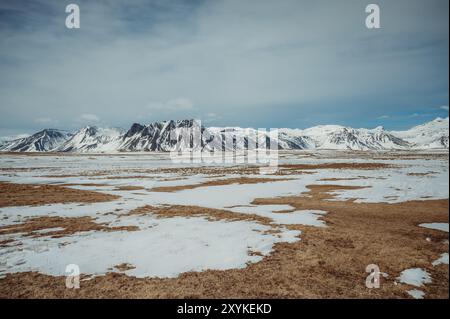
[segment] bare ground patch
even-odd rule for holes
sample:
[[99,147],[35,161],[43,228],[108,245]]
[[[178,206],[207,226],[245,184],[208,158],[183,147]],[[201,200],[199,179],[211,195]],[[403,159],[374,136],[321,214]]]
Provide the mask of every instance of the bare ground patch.
[[17,206],[28,206],[61,203],[89,203],[111,201],[120,197],[117,196],[92,191],[72,189],[56,185],[40,185],[24,184],[0,183],[0,207]]

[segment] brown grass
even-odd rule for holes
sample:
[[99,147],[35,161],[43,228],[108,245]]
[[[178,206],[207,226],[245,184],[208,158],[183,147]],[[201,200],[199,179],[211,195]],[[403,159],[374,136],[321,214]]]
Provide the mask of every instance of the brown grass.
[[240,177],[238,178],[232,178],[216,180],[206,181],[201,183],[195,184],[186,185],[170,186],[156,187],[151,189],[151,191],[156,192],[172,192],[190,189],[193,189],[201,187],[218,186],[236,184],[253,184],[273,182],[283,181],[290,180],[286,178],[281,179],[281,178],[277,179],[271,178],[256,178]]
[[[439,257],[442,252],[448,251],[448,245],[442,242],[449,239],[447,233],[416,226],[425,222],[448,222],[448,200],[414,201],[394,204],[380,203],[370,204],[347,201],[326,201],[332,197],[331,192],[350,187],[335,185],[310,185],[308,193],[297,196],[255,200],[253,204],[288,204],[300,209],[323,209],[329,213],[323,217],[329,227],[319,228],[291,224],[288,228],[302,230],[301,240],[294,243],[280,243],[275,245],[274,252],[258,263],[250,264],[244,269],[220,271],[189,272],[172,279],[149,278],[141,279],[115,273],[111,273],[82,283],[81,289],[71,290],[65,288],[65,278],[49,276],[32,272],[8,275],[0,281],[0,297],[7,298],[21,297],[60,298],[234,298],[409,298],[405,291],[413,288],[403,284],[394,285],[395,279],[403,269],[414,267],[422,267],[431,273],[434,282],[419,289],[425,290],[427,298],[448,298],[448,265],[432,267],[431,262]],[[383,279],[380,290],[365,288],[366,266],[373,263],[377,264],[381,271],[389,274],[388,279]],[[181,207],[160,209],[160,214],[165,217],[178,214],[193,215],[198,209],[185,210]],[[215,216],[226,216],[226,212],[214,212]],[[212,211],[203,211],[210,216]]]
[[373,170],[390,168],[395,167],[394,165],[382,163],[324,163],[320,164],[286,164],[278,166],[283,169],[298,170],[303,170],[332,169],[340,169],[369,170]]
[[435,172],[429,171],[431,172],[419,173],[409,173],[406,175],[411,176],[419,176],[419,177],[423,176],[427,176],[432,175],[437,173]]
[[81,203],[86,203],[110,201],[119,198],[118,196],[110,195],[92,191],[72,189],[55,185],[40,185],[24,184],[0,183],[0,207],[15,206],[29,206],[59,203],[70,203],[74,202]]
[[115,190],[122,191],[128,191],[141,190],[145,189],[144,187],[140,186],[135,186],[125,185],[123,186],[117,186],[116,185]]
[[50,167],[1,167],[0,170],[0,172],[27,172],[45,170],[51,170],[54,168]]
[[320,179],[317,181],[346,181],[355,180],[368,179],[368,177],[362,176],[358,176],[360,177],[350,178],[326,178]]
[[184,217],[205,217],[211,221],[223,220],[232,221],[253,221],[265,225],[271,225],[272,219],[252,214],[235,213],[230,211],[196,206],[175,205],[153,206],[147,205],[133,210],[125,215],[142,215],[151,214],[161,218]]
[[[134,231],[140,229],[135,226],[130,226],[110,227],[104,224],[99,224],[94,221],[94,218],[86,216],[80,217],[43,216],[27,219],[25,222],[12,225],[4,226],[0,227],[0,235],[23,233],[25,236],[40,237],[48,236],[54,238],[64,237],[65,236],[80,232],[89,231]],[[59,230],[54,230],[47,232],[38,232],[38,231],[57,227],[63,229]]]
[[64,183],[62,184],[57,184],[57,186],[69,187],[72,186],[79,186],[96,187],[108,187],[112,186],[107,184],[91,183]]
[[122,272],[129,270],[137,268],[135,266],[127,263],[121,263],[121,264],[114,266],[114,268]]
[[15,241],[14,239],[4,239],[6,240],[1,240],[0,243],[0,247],[4,247],[9,246],[7,245]]
[[[307,174],[312,172],[305,172],[305,170],[332,169],[344,169],[367,170],[383,169],[396,167],[395,165],[380,163],[325,163],[321,164],[285,164],[279,165],[279,169],[274,175],[301,174]],[[164,168],[157,171],[161,173],[175,173],[181,175],[206,174],[211,175],[229,174],[252,175],[259,174],[259,166],[235,166],[226,168],[222,167],[193,167],[171,168]]]

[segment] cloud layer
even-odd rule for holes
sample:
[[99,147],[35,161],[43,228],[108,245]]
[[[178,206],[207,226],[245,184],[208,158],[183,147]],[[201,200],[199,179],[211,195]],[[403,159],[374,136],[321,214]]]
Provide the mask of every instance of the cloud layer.
[[189,117],[214,120],[214,125],[234,125],[264,127],[303,127],[323,123],[333,123],[360,126],[375,126],[381,123],[396,128],[416,124],[409,114],[429,114],[429,119],[449,112],[441,107],[448,104],[448,1],[440,0],[423,1],[417,0],[379,1],[381,12],[381,30],[370,30],[365,27],[365,1],[350,0],[338,1],[261,0],[256,2],[247,0],[187,1],[166,0],[152,1],[78,1],[81,13],[81,29],[65,29],[65,3],[58,1],[0,1],[0,126],[4,132],[28,131],[45,126],[43,119],[69,129],[94,122],[126,127],[129,123]]

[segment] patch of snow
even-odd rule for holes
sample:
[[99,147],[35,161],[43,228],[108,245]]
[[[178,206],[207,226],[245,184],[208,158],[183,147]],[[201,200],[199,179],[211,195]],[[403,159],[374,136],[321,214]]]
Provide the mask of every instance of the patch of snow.
[[319,227],[326,227],[326,223],[318,218],[327,213],[325,211],[313,210],[301,210],[290,213],[284,213],[282,214],[278,213],[272,214],[271,218],[276,222],[274,223],[283,224],[296,224],[312,226]]
[[437,230],[443,231],[445,232],[449,232],[449,223],[423,223],[418,226],[422,227]]
[[435,266],[442,264],[444,264],[448,265],[449,263],[449,254],[447,253],[443,253],[438,259],[432,262],[432,265]]
[[290,212],[282,213],[277,211],[291,210],[293,207],[289,205],[261,205],[257,206],[252,206],[234,207],[229,210],[239,213],[245,213],[254,214],[272,219],[275,224],[279,224],[284,225],[293,224],[313,226],[320,227],[326,227],[325,222],[319,219],[322,216],[327,213],[325,211],[315,210],[301,210]]
[[65,228],[59,227],[52,227],[54,228],[49,228],[32,231],[34,232],[32,233],[43,234],[56,231],[61,231],[65,230]]
[[[293,242],[298,240],[300,232],[283,229],[281,233],[274,234],[264,233],[271,228],[253,222],[239,221],[228,222],[222,221],[209,221],[204,218],[189,218],[179,217],[164,219],[157,219],[150,216],[127,217],[128,221],[140,227],[139,231],[90,232],[49,240],[41,238],[22,238],[22,249],[5,251],[2,257],[7,262],[0,265],[0,275],[12,272],[36,271],[52,275],[63,275],[67,264],[77,264],[83,274],[103,275],[117,265],[123,263],[131,264],[136,268],[125,271],[127,275],[139,277],[174,277],[183,272],[211,269],[222,270],[236,268],[243,268],[250,262],[257,262],[272,251],[273,245],[278,242]],[[262,256],[248,254],[250,252],[259,252]]]
[[420,268],[411,268],[405,270],[401,272],[400,276],[398,278],[400,282],[404,283],[418,287],[420,287],[424,284],[429,283],[431,283],[431,278],[428,272]]
[[426,294],[422,291],[417,289],[412,289],[414,290],[410,290],[406,292],[415,299],[423,299],[425,295]]

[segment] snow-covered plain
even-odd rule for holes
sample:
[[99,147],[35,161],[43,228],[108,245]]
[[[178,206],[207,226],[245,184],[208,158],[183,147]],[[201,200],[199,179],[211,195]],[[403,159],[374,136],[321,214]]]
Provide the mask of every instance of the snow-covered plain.
[[[14,239],[16,243],[0,248],[0,276],[13,272],[36,271],[53,275],[63,275],[67,264],[79,264],[82,274],[101,275],[109,271],[121,271],[114,266],[125,263],[135,267],[124,272],[129,275],[140,277],[173,277],[183,272],[210,269],[228,269],[245,267],[247,263],[257,262],[272,251],[275,243],[301,240],[301,232],[288,229],[285,225],[292,224],[326,227],[326,223],[320,219],[328,212],[322,211],[302,211],[288,205],[252,205],[254,199],[298,195],[308,191],[307,185],[330,184],[361,186],[365,188],[350,190],[340,190],[336,192],[336,200],[354,199],[358,202],[386,202],[393,203],[411,200],[448,199],[448,158],[371,159],[365,156],[350,156],[336,152],[319,152],[315,157],[307,152],[286,152],[280,154],[280,164],[360,163],[366,162],[388,163],[396,166],[382,170],[334,169],[309,170],[309,174],[282,176],[268,176],[280,180],[266,183],[205,186],[173,192],[159,192],[151,191],[154,187],[200,184],[207,181],[240,177],[235,173],[211,175],[192,173],[180,169],[186,166],[190,168],[206,164],[175,164],[165,153],[98,155],[57,155],[35,156],[8,155],[0,156],[0,181],[33,184],[71,184],[73,188],[91,190],[121,196],[115,201],[87,204],[54,204],[50,205],[0,208],[0,226],[11,226],[36,216],[94,217],[96,222],[116,226],[133,225],[139,227],[138,231],[82,232],[59,238],[41,237],[33,238],[22,234],[0,235],[0,240]],[[270,226],[251,221],[212,221],[202,217],[189,217],[159,218],[151,214],[139,216],[126,214],[130,211],[145,205],[185,205],[227,210],[235,213],[259,215],[273,220]],[[117,186],[135,186],[143,189],[130,190],[119,190]],[[268,178],[262,175],[244,175],[250,178]],[[231,168],[233,164],[222,165]]]

